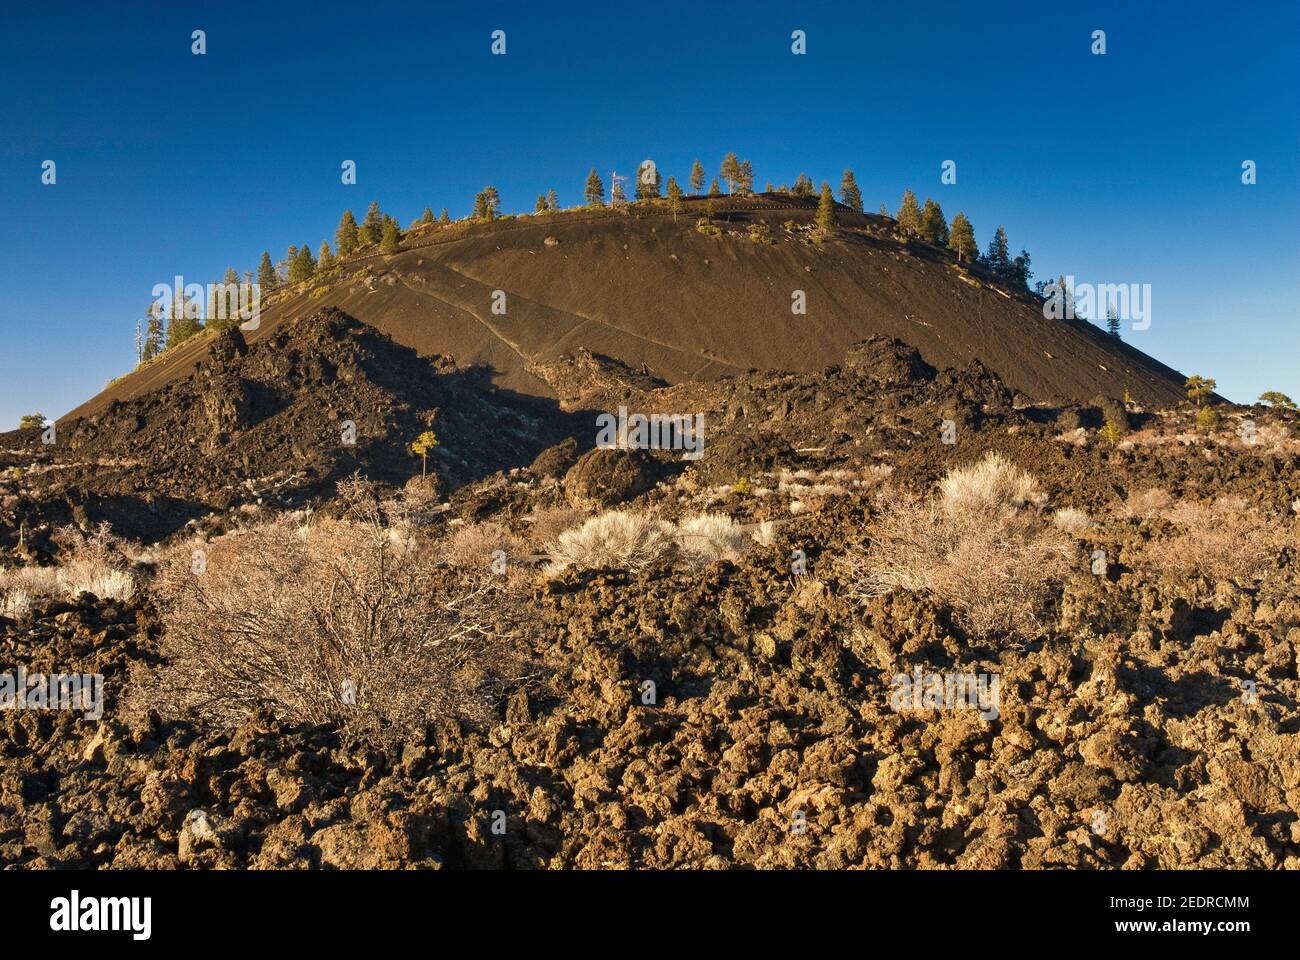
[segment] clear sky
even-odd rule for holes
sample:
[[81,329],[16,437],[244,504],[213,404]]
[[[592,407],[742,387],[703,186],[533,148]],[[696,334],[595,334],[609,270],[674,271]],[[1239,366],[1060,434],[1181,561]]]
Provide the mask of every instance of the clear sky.
[[[1221,394],[1243,402],[1272,387],[1300,399],[1300,327],[1295,290],[1300,264],[1300,6],[1295,3],[914,3],[574,4],[559,2],[53,3],[5,6],[0,42],[0,429],[32,410],[59,416],[134,365],[134,327],[156,282],[217,280],[227,266],[253,270],[263,248],[279,259],[288,245],[331,239],[343,208],[361,214],[373,198],[405,225],[428,205],[462,217],[483,185],[497,185],[506,211],[530,211],[537,194],[554,186],[564,205],[579,203],[587,170],[633,169],[646,156],[683,182],[696,156],[713,176],[728,149],[753,160],[757,184],[791,182],[801,170],[836,185],[845,166],[855,169],[868,209],[896,205],[905,186],[970,216],[982,248],[998,223],[1032,255],[1036,279],[1068,273],[1091,283],[1151,283],[1152,324],[1125,339],[1184,372],[1217,377]],[[341,184],[342,161],[357,162],[358,185]],[[941,163],[957,161],[957,184],[940,184]],[[506,31],[506,56],[491,55],[491,32]],[[1256,161],[1258,183],[1241,184],[1242,161]],[[195,29],[206,30],[207,54],[190,53]],[[807,54],[790,52],[794,29],[806,31]],[[57,183],[40,183],[44,160],[57,163]],[[1096,29],[1106,31],[1106,55],[1090,53]]]

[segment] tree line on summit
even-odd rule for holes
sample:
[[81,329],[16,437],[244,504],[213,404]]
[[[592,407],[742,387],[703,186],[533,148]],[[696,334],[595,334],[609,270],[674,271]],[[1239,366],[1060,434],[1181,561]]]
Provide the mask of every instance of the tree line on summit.
[[[360,224],[350,209],[344,212],[335,233],[333,249],[328,239],[322,240],[314,254],[310,244],[290,245],[278,262],[265,250],[255,272],[226,269],[221,285],[211,285],[206,309],[180,291],[169,304],[152,301],[142,321],[137,322],[136,345],[138,364],[148,363],[172,347],[206,330],[218,331],[238,324],[238,314],[217,298],[237,296],[231,291],[256,283],[261,296],[334,273],[345,258],[364,252],[397,253],[408,234],[449,226],[453,222],[445,206],[436,218],[430,206],[405,230],[373,200]],[[964,212],[958,212],[949,224],[939,203],[928,196],[922,205],[912,190],[906,189],[895,214],[882,203],[878,213],[895,221],[902,234],[950,251],[959,263],[978,263],[1015,288],[1029,289],[1030,255],[1024,248],[1013,258],[1005,229],[999,225],[981,256],[972,224]],[[632,202],[625,196],[624,177],[614,178],[607,202],[604,182],[595,168],[590,169],[583,189],[584,207],[597,208],[628,203],[657,204],[665,201],[676,216],[687,193],[672,175],[664,184],[660,170],[649,160],[637,168]],[[686,180],[693,196],[719,197],[725,195],[754,196],[754,176],[752,162],[729,151],[705,193],[706,170],[697,158]],[[823,239],[833,231],[838,219],[836,202],[828,182],[823,181],[819,194],[807,173],[800,173],[792,185],[767,183],[764,193],[802,198],[820,197],[816,222]],[[470,215],[457,222],[492,221],[513,216],[501,213],[501,198],[496,186],[489,185],[475,195]],[[839,204],[856,213],[863,213],[862,195],[853,171],[846,168],[841,177]],[[554,187],[537,197],[532,216],[546,215],[562,210]]]

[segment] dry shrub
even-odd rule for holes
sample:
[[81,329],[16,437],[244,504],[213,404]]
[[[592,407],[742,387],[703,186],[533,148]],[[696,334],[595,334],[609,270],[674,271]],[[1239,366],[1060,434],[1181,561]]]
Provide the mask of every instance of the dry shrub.
[[1291,435],[1290,431],[1285,423],[1275,422],[1257,425],[1255,440],[1251,447],[1261,454],[1286,455],[1296,452],[1297,442]]
[[951,512],[996,511],[1040,504],[1047,498],[1039,489],[1036,479],[997,453],[988,453],[984,459],[973,465],[952,470],[940,481],[939,490],[944,509]]
[[14,620],[21,620],[27,614],[31,607],[33,599],[28,591],[20,587],[15,587],[10,589],[0,589],[0,617],[4,617]]
[[88,593],[102,600],[107,599],[127,601],[134,595],[136,588],[135,577],[127,570],[98,565],[87,561],[74,561],[59,570],[59,583],[65,597],[75,597],[82,593]]
[[575,507],[559,506],[535,509],[525,520],[529,528],[528,541],[531,546],[539,550],[543,549],[546,544],[555,540],[564,532],[580,525],[588,518],[589,514],[585,511]]
[[59,569],[55,567],[22,567],[11,569],[0,569],[0,598],[7,598],[21,593],[28,600],[23,606],[25,610],[36,599],[60,596],[61,592],[58,577]]
[[766,547],[771,547],[776,543],[777,525],[774,520],[764,520],[758,524],[751,534],[752,539],[761,546]]
[[53,536],[66,558],[59,567],[26,567],[14,569],[0,569],[0,613],[19,620],[37,599],[72,599],[85,592],[103,600],[128,601],[136,592],[136,579],[130,570],[132,546],[113,534],[108,524],[100,524],[87,534],[72,526],[60,527]]
[[569,567],[584,569],[611,567],[640,570],[666,559],[674,549],[673,527],[643,512],[611,511],[589,519],[580,527],[562,532],[554,542],[547,545],[550,562],[545,570],[551,577]]
[[743,529],[728,516],[720,514],[705,514],[680,522],[675,531],[675,539],[684,556],[698,564],[704,564],[721,559],[734,559],[744,552],[747,545],[747,538]]
[[1058,530],[1076,537],[1081,536],[1092,527],[1092,521],[1087,512],[1076,508],[1067,507],[1055,511],[1052,517],[1053,524]]
[[1277,520],[1263,516],[1238,498],[1220,498],[1211,504],[1183,501],[1165,511],[1164,516],[1176,527],[1176,534],[1148,543],[1145,553],[1147,564],[1155,575],[1177,579],[1199,576],[1213,583],[1233,579],[1248,581],[1263,578],[1284,547],[1297,541],[1294,532]]
[[1160,514],[1172,506],[1173,500],[1169,493],[1162,488],[1152,488],[1147,490],[1130,492],[1126,498],[1121,509],[1124,516],[1130,519],[1142,519]]
[[403,737],[442,717],[484,722],[505,685],[520,680],[528,665],[513,634],[523,621],[523,601],[505,578],[446,569],[410,538],[390,536],[391,528],[409,520],[377,502],[362,484],[348,489],[349,509],[344,517],[303,528],[288,518],[278,518],[205,544],[205,570],[197,575],[192,569],[192,544],[173,552],[160,567],[157,589],[165,631],[160,648],[166,664],[155,671],[140,669],[134,675],[129,710],[138,717],[153,708],[166,716],[191,718],[229,728],[262,707],[289,721],[336,724],[379,737]]
[[926,593],[953,611],[958,621],[977,636],[1002,633],[1034,638],[1042,631],[1038,614],[1070,571],[1076,554],[1072,540],[1027,505],[1040,499],[1034,480],[995,456],[975,468],[953,470],[940,485],[941,496],[927,503],[909,497],[889,501],[874,528],[866,556],[849,555],[844,561],[852,592],[865,599],[898,590]]
[[471,570],[491,570],[495,552],[502,551],[508,562],[517,562],[524,553],[524,544],[505,526],[495,521],[462,526],[445,539],[439,546],[439,551],[444,559],[453,567]]
[[135,579],[129,569],[132,546],[112,533],[109,523],[100,523],[87,534],[72,526],[61,527],[55,534],[55,541],[63,548],[68,558],[58,569],[58,590],[63,596],[74,597],[82,593],[89,593],[101,599],[129,600],[136,590]]

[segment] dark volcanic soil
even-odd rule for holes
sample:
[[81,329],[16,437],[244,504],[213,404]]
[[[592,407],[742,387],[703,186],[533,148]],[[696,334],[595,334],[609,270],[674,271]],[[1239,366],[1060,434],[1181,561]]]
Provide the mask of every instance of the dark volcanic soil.
[[[278,293],[264,304],[261,326],[249,340],[275,336],[280,324],[325,306],[336,306],[425,355],[450,354],[463,364],[488,365],[501,386],[524,393],[550,396],[549,386],[531,368],[587,348],[668,381],[707,380],[756,368],[812,372],[839,361],[852,344],[878,334],[912,343],[934,366],[962,368],[978,358],[1011,388],[1037,400],[1087,401],[1097,394],[1164,406],[1180,399],[1183,376],[1141,352],[1142,339],[1121,343],[1090,322],[1047,320],[1037,296],[1010,288],[978,266],[956,264],[948,252],[900,234],[893,219],[841,210],[837,237],[818,246],[810,237],[817,201],[774,196],[690,199],[676,218],[663,205],[521,217],[490,224],[459,224],[415,234],[397,254],[370,253],[350,259],[329,275]],[[96,414],[113,401],[139,396],[190,372],[206,348],[198,343],[181,345],[68,414],[68,420]],[[705,236],[695,226],[711,201],[720,234]],[[764,221],[777,241],[771,246],[750,241],[748,229]],[[791,312],[796,289],[806,294],[806,314]],[[504,314],[493,310],[497,291],[505,295]]]

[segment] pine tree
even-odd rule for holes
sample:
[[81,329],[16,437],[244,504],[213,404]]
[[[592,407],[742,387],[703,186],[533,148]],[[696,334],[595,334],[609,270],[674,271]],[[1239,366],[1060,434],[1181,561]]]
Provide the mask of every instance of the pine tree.
[[863,212],[863,206],[861,193],[856,181],[854,172],[850,169],[846,169],[843,173],[840,189],[842,203],[852,211],[859,213]]
[[649,183],[645,179],[646,168],[644,164],[638,169],[636,177],[637,181],[635,192],[636,200],[649,200],[658,199],[660,195],[662,176],[656,166]]
[[1275,408],[1287,410],[1296,410],[1298,405],[1287,395],[1278,391],[1270,390],[1260,394],[1258,402],[1263,403]]
[[324,273],[332,269],[335,263],[335,259],[327,240],[322,240],[319,248],[317,260],[317,268],[320,273]]
[[386,253],[396,253],[400,247],[401,237],[400,229],[396,221],[390,218],[384,224],[381,235],[380,246],[381,250]]
[[1060,317],[1064,319],[1078,319],[1078,314],[1076,298],[1064,275],[1060,275],[1057,280],[1049,285],[1052,289],[1052,298],[1059,300]]
[[743,193],[748,194],[752,194],[753,182],[753,168],[750,160],[746,159],[740,163],[740,170],[739,185]]
[[603,183],[594,166],[590,172],[584,188],[584,198],[587,205],[592,206],[604,206],[605,196]]
[[889,212],[886,204],[882,202],[879,209],[879,214],[880,216],[892,219],[892,216]]
[[1188,398],[1200,406],[1204,399],[1210,396],[1217,386],[1216,381],[1212,378],[1205,378],[1199,375],[1193,375],[1184,382]]
[[800,173],[797,178],[791,191],[791,195],[799,197],[811,197],[814,192],[813,180],[805,173]]
[[733,193],[736,182],[741,178],[741,167],[735,152],[728,152],[722,162],[720,170],[720,177],[727,182],[728,194]]
[[431,224],[435,222],[434,214],[429,206],[426,206],[423,212],[420,222],[425,225]]
[[357,223],[351,210],[346,210],[342,216],[336,232],[336,246],[340,257],[346,257],[352,254],[360,244],[360,237]]
[[384,218],[377,201],[372,201],[368,208],[365,218],[361,226],[361,235],[366,245],[379,243],[382,238]]
[[546,197],[542,194],[538,194],[535,205],[535,213],[543,213],[547,211]]
[[1004,277],[1010,274],[1011,266],[1008,239],[1003,226],[998,226],[993,237],[990,241],[983,260],[984,264],[996,274]]
[[626,202],[626,199],[621,179],[615,179],[612,184],[610,196],[610,205],[612,206]]
[[200,332],[202,328],[199,318],[200,306],[181,291],[177,291],[171,303],[166,334],[166,347],[170,348],[182,343]]
[[920,209],[915,195],[910,189],[906,189],[903,195],[899,210],[895,218],[899,226],[904,232],[912,234],[919,234],[921,225],[920,214]]
[[144,336],[142,341],[140,358],[141,362],[146,362],[152,359],[163,351],[165,343],[165,331],[162,307],[156,302],[152,302],[147,309]]
[[946,220],[939,204],[931,198],[927,198],[921,212],[919,232],[922,239],[932,244],[942,247],[946,247],[949,239]]
[[708,192],[709,196],[717,196],[721,193],[719,185],[719,181],[715,178],[711,183]]
[[1107,316],[1107,329],[1109,334],[1118,339],[1120,338],[1121,325],[1118,316],[1115,304],[1112,302],[1108,305]]
[[305,244],[289,257],[289,282],[300,282],[310,279],[316,271],[317,263],[312,253],[309,245]]
[[500,197],[495,187],[489,185],[477,194],[474,201],[473,214],[474,218],[491,221],[496,218],[500,205]]
[[978,254],[978,249],[972,225],[964,213],[959,212],[953,219],[950,228],[948,248],[955,253],[959,262],[965,262],[976,258]]
[[559,211],[558,195],[553,187],[546,193],[546,201],[547,209],[551,211]]
[[452,223],[447,208],[443,208],[439,218],[439,223],[444,226]]
[[700,160],[696,159],[693,163],[689,177],[689,182],[695,195],[699,195],[705,183],[705,172]]
[[816,222],[823,235],[828,237],[833,231],[837,222],[837,214],[834,200],[829,183],[823,181],[818,207],[816,215]]
[[674,177],[670,176],[667,183],[667,198],[670,210],[673,212],[675,221],[682,206],[683,191],[676,181]]
[[224,274],[221,285],[214,285],[210,292],[205,326],[216,331],[223,331],[239,324],[239,275],[233,267],[228,267]]
[[1032,275],[1030,254],[1022,248],[1021,252],[1012,262],[1008,278],[1012,283],[1027,290],[1029,289],[1029,280]]
[[268,251],[264,251],[258,269],[258,284],[262,293],[268,293],[276,288],[279,283],[279,278],[276,272]]

